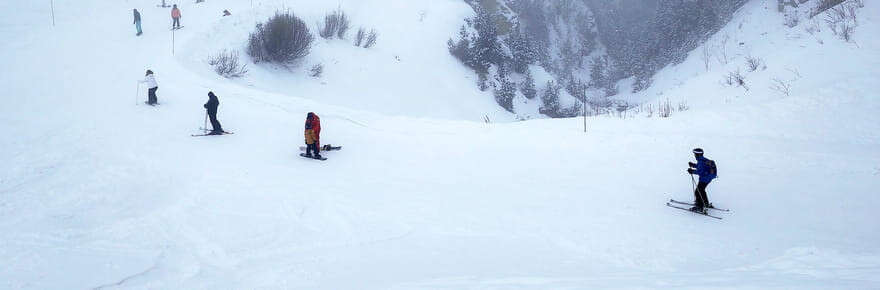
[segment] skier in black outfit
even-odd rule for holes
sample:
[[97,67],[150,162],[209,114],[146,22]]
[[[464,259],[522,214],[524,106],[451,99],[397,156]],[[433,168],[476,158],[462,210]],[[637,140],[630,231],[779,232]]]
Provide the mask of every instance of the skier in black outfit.
[[220,135],[224,133],[224,132],[220,123],[217,119],[217,112],[219,105],[219,101],[217,97],[212,91],[208,93],[209,98],[208,102],[204,104],[204,108],[206,108],[211,123],[213,128],[209,135]]
[[713,206],[708,200],[706,189],[710,182],[717,177],[717,169],[713,161],[703,156],[704,152],[702,148],[697,148],[692,151],[698,163],[689,162],[689,167],[686,171],[690,174],[694,174],[699,175],[699,183],[696,185],[694,207],[691,208],[692,211],[700,212],[704,212],[704,207],[709,208],[714,208]]

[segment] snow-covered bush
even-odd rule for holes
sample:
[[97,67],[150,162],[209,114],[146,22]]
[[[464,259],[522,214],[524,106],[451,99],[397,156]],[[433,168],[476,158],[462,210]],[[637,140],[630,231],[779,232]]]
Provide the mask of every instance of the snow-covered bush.
[[215,55],[211,56],[208,61],[208,64],[212,66],[217,74],[227,78],[232,78],[244,76],[248,72],[247,65],[240,62],[239,57],[239,52],[236,50],[228,51],[224,50]]
[[371,30],[367,36],[367,37],[364,43],[364,48],[370,48],[376,45],[378,38],[378,34],[375,30]]
[[340,39],[344,39],[346,34],[350,27],[350,21],[345,12],[340,9],[330,13],[325,16],[324,21],[323,27],[319,29],[319,34],[322,38],[329,39],[335,36]]
[[292,62],[306,56],[310,53],[311,46],[314,39],[307,26],[303,21],[292,13],[279,11],[265,23],[256,24],[255,32],[250,34],[248,46],[248,54],[253,58],[255,62],[260,62],[264,61],[285,64]]
[[366,30],[362,27],[359,28],[354,40],[354,46],[360,47],[363,43],[366,37]]
[[800,15],[797,10],[795,10],[790,12],[785,15],[785,22],[784,22],[787,27],[792,28],[798,26],[801,20]]
[[786,96],[790,96],[792,86],[791,81],[788,81],[777,78],[774,78],[770,87],[771,90],[778,92]]
[[749,71],[749,72],[753,72],[763,67],[764,63],[762,59],[751,55],[747,55],[749,56],[746,56],[746,64]]
[[858,19],[857,10],[865,4],[854,1],[849,1],[829,9],[825,14],[825,20],[833,34],[848,42],[852,40],[855,27],[858,26]]
[[324,68],[323,64],[320,64],[320,63],[313,66],[312,67],[309,72],[309,75],[312,77],[319,78],[322,76],[324,69]]
[[732,71],[728,73],[725,79],[725,83],[730,86],[737,86],[742,87],[748,91],[749,90],[746,84],[745,77],[741,72],[739,68],[738,68],[734,71]]

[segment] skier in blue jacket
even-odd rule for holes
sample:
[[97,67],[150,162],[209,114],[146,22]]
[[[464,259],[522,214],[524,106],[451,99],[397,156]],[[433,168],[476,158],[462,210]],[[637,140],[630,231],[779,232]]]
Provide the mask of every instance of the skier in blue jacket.
[[712,204],[708,201],[706,189],[710,182],[717,177],[717,170],[714,161],[704,157],[704,152],[702,148],[697,148],[692,151],[698,163],[689,162],[689,167],[686,171],[690,174],[694,174],[699,175],[699,183],[696,185],[694,207],[691,208],[691,211],[704,212],[704,207],[709,208],[714,208]]

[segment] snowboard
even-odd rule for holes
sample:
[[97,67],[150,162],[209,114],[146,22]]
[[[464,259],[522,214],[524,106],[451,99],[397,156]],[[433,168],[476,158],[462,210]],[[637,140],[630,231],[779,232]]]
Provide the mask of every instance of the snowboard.
[[319,160],[324,161],[328,159],[325,157],[318,158],[312,157],[309,156],[304,153],[301,153],[300,156],[305,158]]
[[[321,151],[321,152],[328,151],[337,151],[342,149],[342,146],[332,146],[328,144],[320,147]],[[307,147],[305,146],[301,146],[298,148],[302,151],[306,151]]]

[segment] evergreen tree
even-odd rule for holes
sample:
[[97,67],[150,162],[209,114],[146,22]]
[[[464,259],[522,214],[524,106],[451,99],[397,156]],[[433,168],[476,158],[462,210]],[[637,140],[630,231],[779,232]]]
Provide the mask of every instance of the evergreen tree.
[[537,92],[534,79],[532,75],[530,70],[527,69],[525,73],[525,79],[521,85],[520,90],[527,99],[533,99],[537,96]]
[[560,87],[552,81],[548,81],[541,95],[542,105],[540,112],[551,117],[555,117],[558,113],[560,109],[559,99]]
[[476,8],[477,15],[473,22],[474,28],[477,32],[471,41],[474,45],[472,59],[474,63],[473,67],[479,72],[488,72],[489,67],[493,64],[500,64],[504,62],[504,53],[498,39],[498,35],[493,16],[485,9],[478,5]]
[[509,112],[514,112],[513,107],[513,100],[516,95],[516,84],[510,80],[510,72],[506,65],[500,65],[495,79],[496,81],[496,85],[494,91],[494,95],[497,103]]

